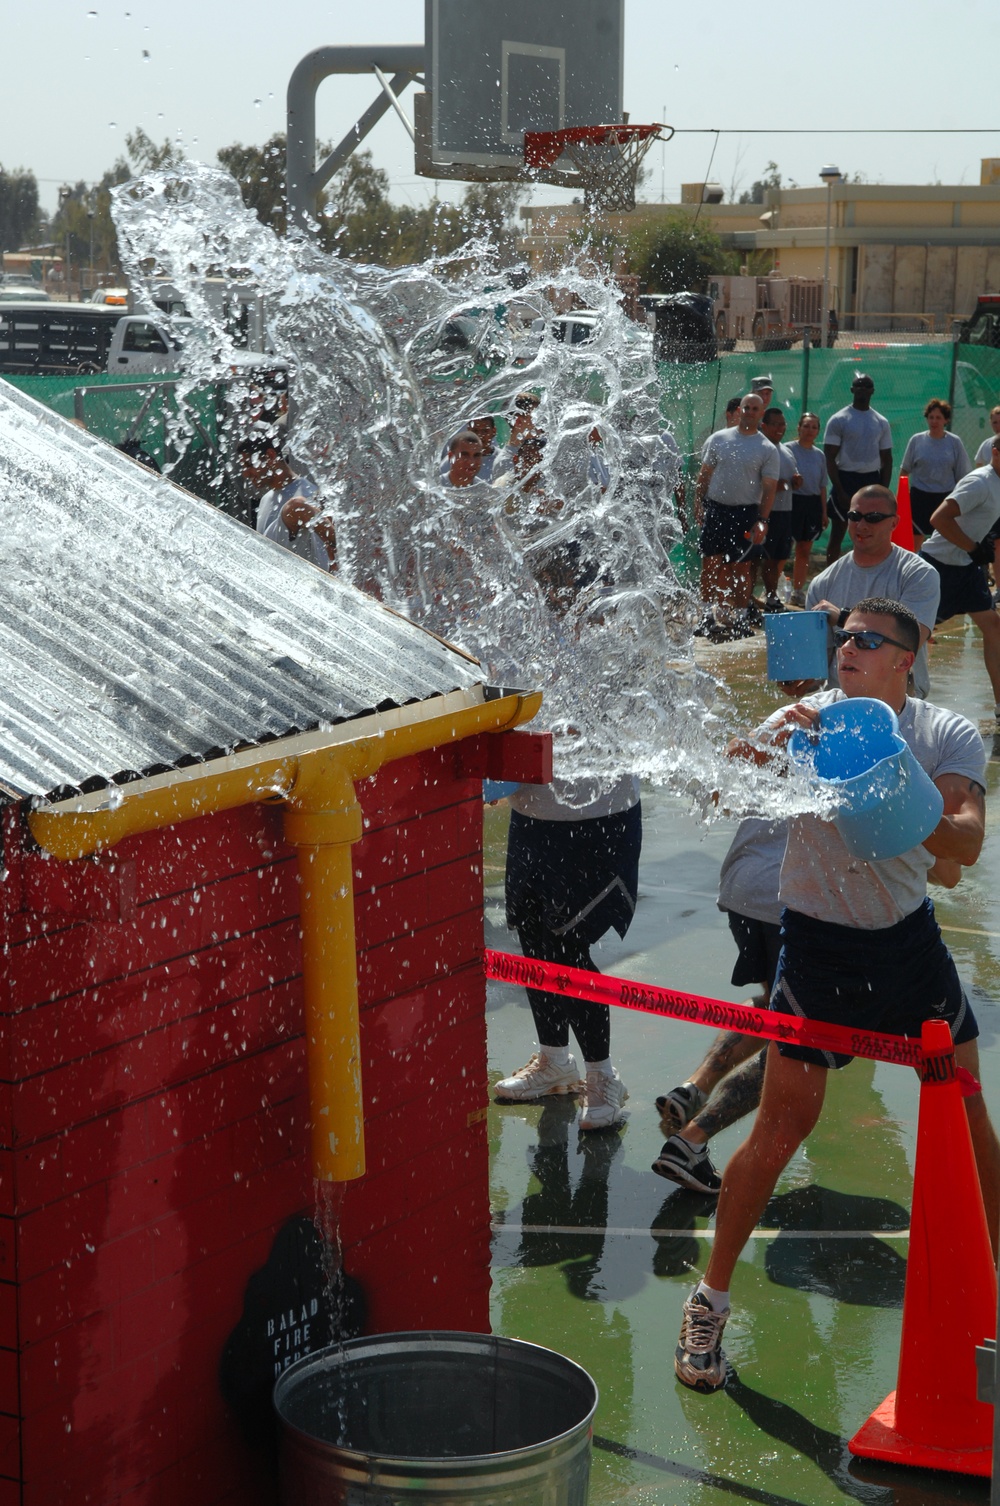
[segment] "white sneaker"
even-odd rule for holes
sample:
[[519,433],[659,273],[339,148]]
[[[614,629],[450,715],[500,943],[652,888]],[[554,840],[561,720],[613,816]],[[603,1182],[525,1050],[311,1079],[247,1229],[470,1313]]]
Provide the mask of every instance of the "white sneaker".
[[528,1063],[509,1077],[502,1080],[496,1084],[495,1093],[496,1100],[500,1102],[520,1102],[536,1100],[549,1095],[578,1093],[584,1088],[575,1058],[571,1054],[565,1066],[556,1066],[541,1049]]
[[597,1070],[588,1070],[584,1091],[583,1108],[579,1124],[581,1130],[604,1130],[619,1124],[624,1118],[623,1106],[628,1097],[627,1090],[616,1070],[611,1077]]

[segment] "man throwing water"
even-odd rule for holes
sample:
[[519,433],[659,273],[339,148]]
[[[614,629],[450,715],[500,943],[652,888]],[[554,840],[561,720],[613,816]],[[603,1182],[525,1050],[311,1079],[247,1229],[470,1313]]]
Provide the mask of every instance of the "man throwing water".
[[[794,728],[815,729],[822,707],[845,698],[865,697],[882,701],[897,714],[900,734],[944,797],[944,815],[922,844],[892,859],[866,862],[851,854],[833,823],[811,815],[792,818],[780,882],[783,943],[770,1008],[864,1030],[916,1037],[925,1018],[942,1018],[951,1025],[957,1063],[978,1076],[978,1027],[925,893],[930,868],[972,866],[979,857],[985,833],[985,755],[981,736],[966,718],[907,695],[907,682],[920,640],[919,624],[907,607],[880,597],[859,602],[836,632],[840,688],[821,692],[773,715],[753,740],[734,740],[728,753],[763,764],[780,757]],[[726,1383],[727,1365],[720,1341],[729,1313],[729,1286],[740,1252],[759,1220],[783,1169],[820,1118],[828,1071],[846,1065],[852,1058],[782,1043],[768,1052],[761,1106],[749,1138],[728,1162],[720,1193],[715,1238],[705,1277],[687,1299],[674,1368],[682,1384],[701,1392],[713,1392]],[[965,1100],[995,1255],[1000,1201],[1000,1148],[980,1092]]]

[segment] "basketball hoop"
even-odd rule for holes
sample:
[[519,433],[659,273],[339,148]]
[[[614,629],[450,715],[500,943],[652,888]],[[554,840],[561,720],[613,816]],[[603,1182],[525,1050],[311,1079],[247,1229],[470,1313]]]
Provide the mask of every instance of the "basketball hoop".
[[568,158],[583,185],[585,206],[608,212],[627,212],[635,208],[635,191],[638,172],[645,155],[656,139],[669,140],[674,133],[673,128],[657,124],[643,125],[625,123],[567,128],[555,131],[524,133],[524,157],[526,168],[537,178],[545,182],[545,174],[563,157]]

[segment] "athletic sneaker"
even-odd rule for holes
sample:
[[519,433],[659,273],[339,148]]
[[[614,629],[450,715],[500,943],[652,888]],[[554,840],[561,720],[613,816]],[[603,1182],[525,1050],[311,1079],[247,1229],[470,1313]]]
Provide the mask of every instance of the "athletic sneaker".
[[711,1195],[718,1195],[723,1181],[712,1164],[706,1147],[691,1145],[677,1134],[667,1140],[651,1168],[657,1174],[692,1190]]
[[570,1055],[565,1067],[558,1066],[549,1059],[542,1050],[532,1057],[528,1063],[509,1077],[498,1082],[495,1089],[496,1102],[522,1102],[536,1100],[549,1095],[562,1094],[576,1094],[584,1088],[574,1056]]
[[585,1083],[582,1114],[579,1123],[580,1129],[586,1131],[612,1128],[622,1122],[624,1115],[623,1106],[628,1097],[628,1092],[616,1070],[611,1077],[597,1070],[588,1070]]
[[806,595],[804,590],[797,590],[793,589],[790,594],[788,603],[792,606],[805,609],[806,604]]
[[685,1386],[708,1395],[724,1386],[728,1371],[727,1361],[721,1346],[721,1337],[730,1312],[728,1307],[721,1313],[716,1313],[705,1296],[695,1290],[684,1304],[681,1332],[675,1351],[674,1366],[676,1376]]
[[785,610],[784,605],[779,597],[775,594],[771,593],[766,598],[763,609],[765,613],[778,613]]
[[676,1132],[682,1129],[704,1106],[708,1098],[694,1083],[685,1083],[672,1089],[665,1095],[658,1096],[655,1101],[656,1107],[660,1114]]

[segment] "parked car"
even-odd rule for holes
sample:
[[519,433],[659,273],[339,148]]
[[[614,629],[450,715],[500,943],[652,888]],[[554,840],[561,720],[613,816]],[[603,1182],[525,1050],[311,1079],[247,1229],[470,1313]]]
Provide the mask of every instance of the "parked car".
[[0,302],[4,303],[25,302],[34,303],[51,302],[50,296],[43,291],[38,290],[32,283],[26,286],[18,284],[10,285],[4,283],[0,288]]
[[968,320],[964,321],[960,328],[959,337],[960,342],[1000,349],[1000,293],[978,295],[976,307]]

